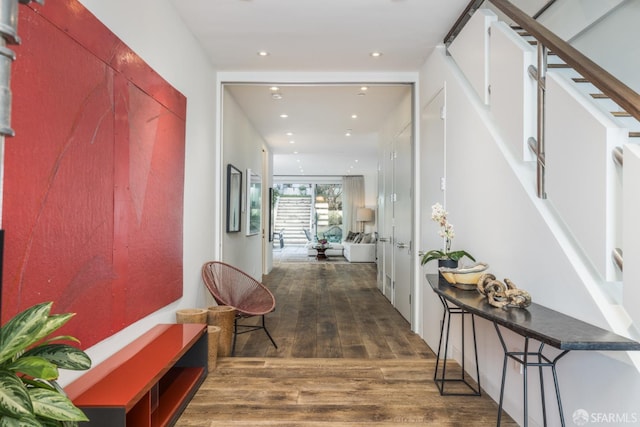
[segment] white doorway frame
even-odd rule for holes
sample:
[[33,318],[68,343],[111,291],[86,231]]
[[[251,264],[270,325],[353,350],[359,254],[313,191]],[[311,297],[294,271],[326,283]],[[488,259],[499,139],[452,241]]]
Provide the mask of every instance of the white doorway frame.
[[[415,226],[413,230],[412,242],[418,242],[420,227],[417,221],[420,203],[417,199],[419,192],[419,145],[419,116],[420,107],[419,72],[275,72],[221,71],[216,74],[216,105],[215,118],[217,130],[215,145],[216,192],[215,208],[217,213],[214,217],[214,255],[218,260],[221,256],[224,231],[224,222],[220,213],[223,205],[222,200],[224,193],[222,186],[223,161],[222,142],[223,128],[222,130],[223,85],[229,83],[282,84],[344,84],[383,83],[412,84],[414,88],[413,100],[414,104],[412,121],[414,128],[413,148],[414,152],[414,173],[413,177],[414,193],[413,217]],[[413,279],[411,284],[413,297],[412,330],[421,335],[422,304],[421,306],[422,293],[420,287],[418,258],[414,257],[412,266],[413,274]]]

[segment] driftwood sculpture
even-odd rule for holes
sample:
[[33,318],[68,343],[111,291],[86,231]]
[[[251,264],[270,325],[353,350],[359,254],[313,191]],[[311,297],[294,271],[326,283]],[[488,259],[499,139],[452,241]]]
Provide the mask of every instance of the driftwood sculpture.
[[503,283],[497,280],[494,274],[487,273],[481,276],[477,285],[479,292],[486,296],[489,304],[495,307],[502,308],[515,307],[524,308],[530,305],[532,300],[530,295],[527,291],[517,288],[513,282],[506,277]]

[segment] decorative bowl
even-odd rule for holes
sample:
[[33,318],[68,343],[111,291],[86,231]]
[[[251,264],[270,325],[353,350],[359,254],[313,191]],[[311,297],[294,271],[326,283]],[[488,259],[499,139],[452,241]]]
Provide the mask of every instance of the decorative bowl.
[[481,262],[468,266],[461,266],[454,268],[440,267],[439,269],[440,273],[445,279],[450,284],[461,289],[469,290],[476,289],[478,281],[488,268],[488,264]]

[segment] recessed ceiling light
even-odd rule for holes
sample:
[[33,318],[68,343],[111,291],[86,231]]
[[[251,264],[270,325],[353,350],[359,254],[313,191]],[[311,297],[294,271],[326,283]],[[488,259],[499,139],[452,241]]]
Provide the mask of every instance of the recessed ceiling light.
[[382,56],[382,52],[375,51],[370,53],[370,56],[375,57],[375,58],[380,57]]
[[349,129],[345,134],[345,136],[349,137],[350,135],[351,137],[351,132]]
[[289,143],[291,144],[295,144],[295,141],[294,140],[290,140]]
[[265,51],[261,51],[257,52],[257,55],[263,57],[269,56],[270,55],[269,52]]
[[291,136],[294,134],[291,132],[287,132],[286,134],[287,136]]
[[359,89],[363,92],[364,92],[368,90],[368,87],[367,86],[363,86]]
[[351,118],[354,119],[358,118],[357,114],[353,114],[352,113]]
[[359,160],[357,159],[355,159],[355,163],[358,163]]
[[288,114],[281,114],[280,117],[283,118],[288,118]]
[[293,154],[298,154],[298,151],[294,151]]
[[276,92],[279,91],[279,87],[275,86],[271,86],[273,87],[270,87],[270,89],[272,92]]

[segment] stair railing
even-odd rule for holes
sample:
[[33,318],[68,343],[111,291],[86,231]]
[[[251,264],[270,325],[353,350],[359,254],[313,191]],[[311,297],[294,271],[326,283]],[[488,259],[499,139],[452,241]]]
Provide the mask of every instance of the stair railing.
[[[583,54],[516,7],[508,0],[490,0],[492,4],[504,13],[538,41],[538,71],[536,79],[538,83],[538,121],[537,125],[538,133],[538,141],[534,152],[537,158],[537,195],[541,198],[546,198],[544,179],[545,169],[544,130],[544,89],[546,70],[546,54],[549,49],[611,99],[637,120],[640,120],[640,95]],[[611,255],[618,269],[623,270],[623,254],[621,249],[616,248]],[[623,165],[623,157],[622,148],[613,151],[613,157],[616,164]]]
[[[519,26],[538,41],[538,69],[530,69],[530,74],[538,83],[538,128],[536,141],[530,140],[529,145],[536,155],[538,163],[538,197],[545,198],[546,194],[544,190],[544,92],[546,68],[546,53],[551,51],[593,84],[634,118],[640,121],[640,95],[548,29],[507,0],[487,0]],[[448,45],[454,40],[474,12],[483,4],[485,0],[472,0],[465,9],[443,41]],[[533,16],[537,17],[546,10],[555,0],[546,3],[540,11]]]
[[509,0],[489,0],[492,4],[535,38],[544,46],[552,51],[566,63],[573,68],[634,117],[640,121],[640,95],[605,70],[590,59],[515,6]]
[[[538,22],[536,18],[549,8],[555,0],[549,1],[532,18],[508,0],[487,0],[530,35],[538,41],[538,59],[537,70],[530,66],[529,73],[536,81],[538,86],[537,125],[537,138],[529,138],[528,145],[536,156],[537,162],[537,196],[542,199],[546,198],[545,183],[545,153],[544,134],[545,100],[545,81],[547,66],[547,53],[551,51],[580,74],[633,117],[640,122],[640,95],[562,39]],[[445,38],[444,43],[448,46],[460,32],[466,23],[477,9],[482,6],[485,0],[472,0],[465,9]],[[612,254],[612,258],[621,271],[623,266],[622,250],[616,249]],[[623,166],[623,154],[622,149],[618,147],[612,153],[613,159],[619,166]]]
[[[480,8],[486,0],[472,0],[466,7],[454,24],[451,29],[445,37],[444,41],[447,46],[454,40],[478,8]],[[557,1],[555,0],[549,0],[533,15],[533,19],[537,19],[539,17]]]

